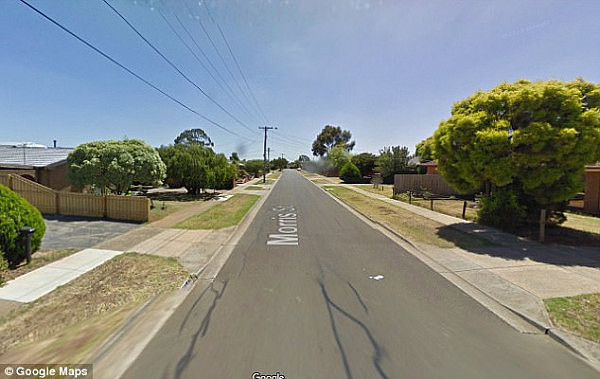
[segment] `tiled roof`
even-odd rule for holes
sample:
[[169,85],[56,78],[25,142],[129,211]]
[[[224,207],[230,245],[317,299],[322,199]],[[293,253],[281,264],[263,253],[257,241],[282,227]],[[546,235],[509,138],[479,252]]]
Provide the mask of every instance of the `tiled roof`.
[[60,162],[66,160],[68,154],[74,149],[70,148],[58,148],[22,147],[16,147],[12,145],[0,145],[0,166],[27,167],[46,167]]

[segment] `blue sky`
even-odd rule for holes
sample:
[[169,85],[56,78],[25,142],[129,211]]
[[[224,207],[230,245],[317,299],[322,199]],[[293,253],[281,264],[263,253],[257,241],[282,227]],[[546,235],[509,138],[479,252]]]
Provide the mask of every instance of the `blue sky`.
[[[352,132],[356,145],[354,152],[377,152],[385,146],[406,145],[414,152],[414,145],[434,132],[440,121],[449,117],[451,105],[478,90],[487,90],[504,81],[557,79],[569,81],[579,76],[594,82],[600,82],[600,27],[597,22],[600,6],[599,1],[514,1],[266,0],[149,1],[107,0],[188,77],[241,123],[232,118],[183,78],[135,34],[102,0],[27,1],[165,92],[237,135],[230,134],[169,100],[38,15],[17,0],[3,0],[0,9],[0,142],[31,141],[72,147],[85,142],[102,139],[139,138],[154,146],[171,143],[182,130],[199,127],[205,130],[215,142],[215,150],[228,154],[237,150],[243,158],[262,158],[262,135],[257,127],[267,125],[279,127],[268,136],[273,155],[295,160],[300,153],[310,155],[311,143],[325,124],[338,125]],[[161,12],[218,81],[218,85],[163,20]],[[253,93],[250,93],[217,28],[221,28]],[[222,56],[218,55],[203,30],[203,25]],[[195,40],[189,39],[178,18]]]

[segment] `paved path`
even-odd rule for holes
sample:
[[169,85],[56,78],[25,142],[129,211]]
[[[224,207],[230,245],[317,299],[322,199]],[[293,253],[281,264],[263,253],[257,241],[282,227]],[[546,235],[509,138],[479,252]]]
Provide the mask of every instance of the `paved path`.
[[[267,375],[279,373],[288,378],[344,377],[349,378],[448,377],[504,378],[509,377],[578,378],[597,377],[597,373],[562,346],[542,334],[521,334],[387,237],[372,228],[295,172],[286,171],[215,279],[201,278],[191,294],[175,312],[123,377],[144,378],[250,377],[256,372]],[[293,236],[297,229],[298,245]]]
[[52,291],[59,286],[66,284],[92,269],[98,266],[112,258],[122,253],[121,251],[90,249],[85,249],[79,252],[18,277],[0,288],[0,299],[4,300],[21,302],[25,303],[33,301]]

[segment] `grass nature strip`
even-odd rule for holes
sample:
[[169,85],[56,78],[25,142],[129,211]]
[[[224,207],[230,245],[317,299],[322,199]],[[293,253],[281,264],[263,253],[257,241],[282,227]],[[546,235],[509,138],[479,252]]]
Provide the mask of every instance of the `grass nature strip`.
[[261,196],[248,194],[237,194],[232,197],[214,206],[175,225],[175,228],[186,229],[219,229],[237,225],[243,218],[246,214],[258,200]]
[[444,248],[452,248],[457,246],[464,247],[474,247],[491,246],[494,244],[482,238],[471,236],[468,234],[446,226],[442,224],[385,202],[361,194],[351,189],[337,186],[325,186],[324,188],[338,198],[359,212],[368,217],[384,224],[400,234],[416,242],[432,245]]
[[87,273],[31,303],[21,305],[0,319],[0,347],[1,361],[35,361],[49,363],[78,362],[115,330],[128,315],[147,300],[157,295],[177,289],[189,274],[176,259],[132,253],[125,253],[108,261]]
[[595,293],[571,297],[553,298],[544,300],[551,319],[554,324],[560,327],[568,330],[580,336],[596,342],[600,344],[600,293]]

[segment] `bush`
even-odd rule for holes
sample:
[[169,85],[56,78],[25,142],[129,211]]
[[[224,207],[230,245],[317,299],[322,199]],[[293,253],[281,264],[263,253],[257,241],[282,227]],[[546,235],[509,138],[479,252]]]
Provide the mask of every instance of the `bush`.
[[1,250],[0,252],[0,288],[5,282],[5,278],[4,280],[3,274],[8,268],[8,264],[6,260],[4,258],[4,254]]
[[346,183],[356,183],[360,181],[361,179],[361,175],[360,171],[357,167],[357,166],[350,162],[349,162],[344,165],[340,171],[340,178]]
[[525,207],[519,204],[517,195],[511,190],[507,188],[500,188],[489,195],[482,195],[480,202],[480,208],[478,212],[478,222],[489,226],[496,227],[500,229],[513,232],[520,226],[526,222],[526,212]]
[[35,228],[35,232],[32,236],[31,240],[32,252],[37,251],[40,247],[42,238],[45,232],[45,225],[41,213],[34,207],[19,195],[4,186],[0,185],[0,252],[3,252],[4,257],[11,267],[15,267],[26,258],[26,249],[20,231],[20,227],[31,227]]

